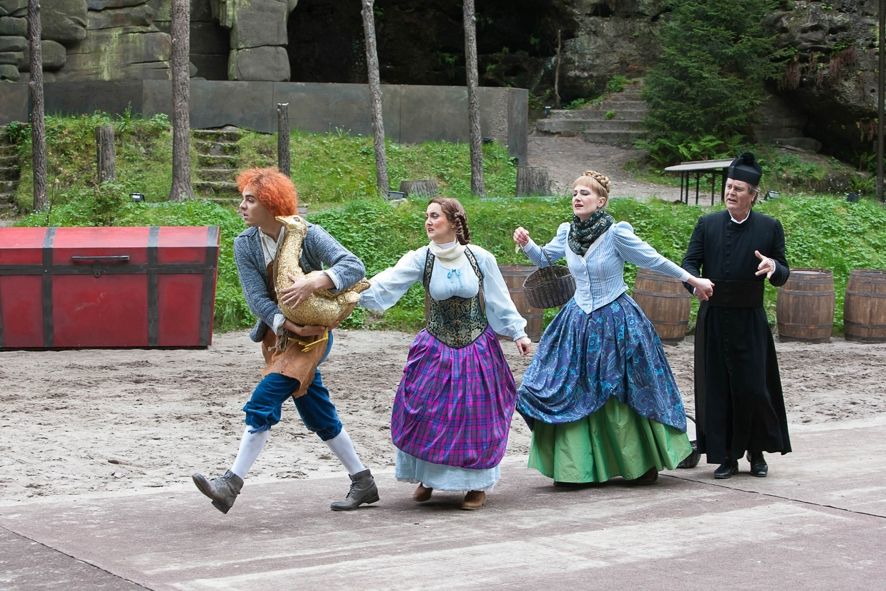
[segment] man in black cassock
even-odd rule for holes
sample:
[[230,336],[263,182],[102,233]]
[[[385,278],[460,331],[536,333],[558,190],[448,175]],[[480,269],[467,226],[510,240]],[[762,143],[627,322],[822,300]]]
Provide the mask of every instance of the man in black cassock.
[[781,286],[787,281],[790,272],[785,256],[784,232],[779,220],[753,211],[762,171],[753,154],[744,153],[733,161],[728,169],[724,197],[727,210],[702,216],[694,230],[681,267],[694,275],[710,279],[714,284],[713,295],[701,304],[697,320],[695,340],[695,397],[698,450],[706,454],[708,464],[719,464],[714,473],[716,479],[728,478],[738,472],[738,459],[747,452],[752,476],[765,477],[769,471],[762,452],[791,452],[782,390],[773,339],[763,306],[764,280],[768,278],[772,285]]

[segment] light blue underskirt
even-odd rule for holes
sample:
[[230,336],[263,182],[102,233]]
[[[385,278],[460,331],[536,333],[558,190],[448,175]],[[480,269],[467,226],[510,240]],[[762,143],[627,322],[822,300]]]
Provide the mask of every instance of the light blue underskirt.
[[421,460],[397,449],[395,477],[399,481],[421,483],[425,486],[436,490],[453,492],[480,491],[491,492],[495,484],[500,478],[500,466],[487,469],[471,469],[461,468],[432,463]]

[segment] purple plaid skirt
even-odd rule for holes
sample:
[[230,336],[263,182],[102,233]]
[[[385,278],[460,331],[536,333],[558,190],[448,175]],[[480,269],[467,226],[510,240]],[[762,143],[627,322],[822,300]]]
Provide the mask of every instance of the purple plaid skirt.
[[449,348],[423,329],[417,336],[410,349],[403,375],[394,401],[391,422],[392,441],[397,448],[419,459],[432,463],[471,469],[488,469],[498,465],[505,453],[510,425],[516,402],[516,389],[513,377],[494,331],[489,327],[471,344],[461,348]]

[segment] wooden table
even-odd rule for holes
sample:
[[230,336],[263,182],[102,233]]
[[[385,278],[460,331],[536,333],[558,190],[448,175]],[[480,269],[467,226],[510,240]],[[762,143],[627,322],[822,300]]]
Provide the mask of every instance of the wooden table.
[[[711,177],[711,205],[713,205],[716,192],[716,181],[719,176],[721,180],[721,187],[720,196],[722,201],[724,194],[727,170],[733,159],[724,159],[722,160],[690,161],[667,167],[663,171],[681,174],[681,192],[680,196],[681,202],[689,204],[690,188],[690,176],[694,174],[695,178],[695,204],[698,205],[700,184],[700,177],[709,173]],[[721,171],[718,175],[716,171]]]

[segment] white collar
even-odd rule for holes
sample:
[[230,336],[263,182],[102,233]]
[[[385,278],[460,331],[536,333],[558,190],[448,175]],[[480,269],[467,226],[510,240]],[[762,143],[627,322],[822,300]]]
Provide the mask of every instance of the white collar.
[[429,242],[429,248],[432,254],[443,262],[451,264],[458,262],[461,263],[460,259],[464,257],[465,245],[460,244],[457,240],[443,244],[439,244],[433,241]]
[[281,230],[276,240],[271,236],[266,234],[259,229],[260,241],[262,248],[265,265],[269,265],[271,261],[275,260],[277,252],[285,237],[286,230],[285,226],[280,229]]
[[748,213],[748,214],[744,219],[740,221],[735,219],[730,213],[730,217],[731,221],[737,224],[742,224],[744,223],[749,219],[750,215],[750,209]]

